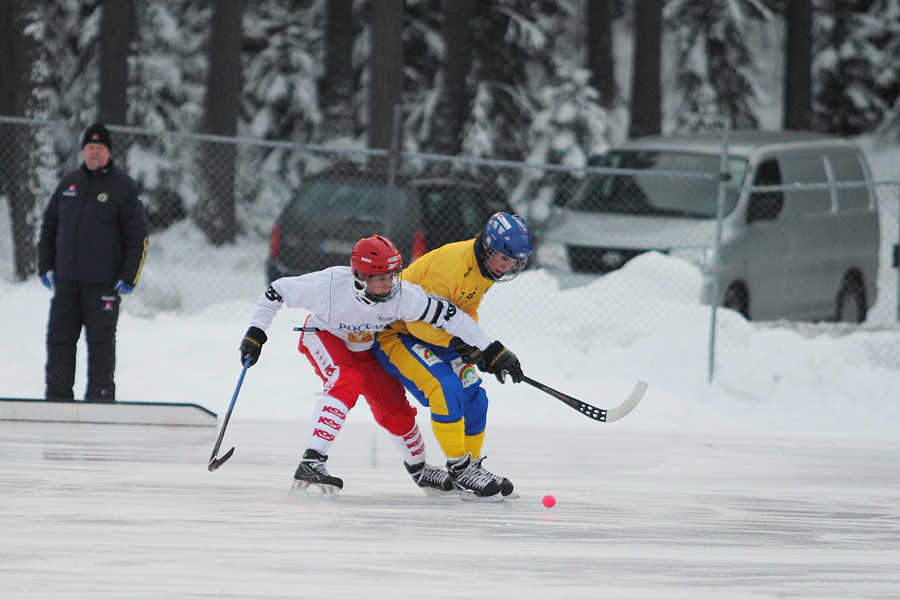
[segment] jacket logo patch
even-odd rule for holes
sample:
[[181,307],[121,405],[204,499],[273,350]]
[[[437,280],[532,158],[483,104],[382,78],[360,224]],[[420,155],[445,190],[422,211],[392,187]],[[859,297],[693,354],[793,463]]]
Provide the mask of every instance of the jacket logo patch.
[[108,199],[109,198],[107,194],[106,193],[102,193],[97,196],[97,200],[102,203],[105,203]]
[[103,304],[102,310],[106,311],[110,311],[114,310],[117,298],[116,296],[102,295],[101,297],[101,301]]
[[62,195],[68,197],[73,197],[77,195],[76,185],[75,184],[71,184],[68,189],[62,192]]

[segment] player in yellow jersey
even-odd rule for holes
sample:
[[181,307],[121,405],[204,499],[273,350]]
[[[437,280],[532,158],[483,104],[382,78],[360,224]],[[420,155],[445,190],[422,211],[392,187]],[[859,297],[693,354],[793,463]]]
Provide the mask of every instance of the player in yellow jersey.
[[[517,384],[523,375],[517,356],[498,341],[494,341],[483,352],[442,331],[435,330],[427,323],[397,321],[376,336],[375,354],[387,372],[398,377],[407,389],[422,405],[430,408],[433,431],[447,459],[448,471],[462,499],[496,501],[515,496],[512,483],[483,469],[481,453],[485,430],[488,399],[473,364],[505,383],[507,374]],[[401,279],[421,286],[428,294],[448,300],[476,320],[481,299],[495,282],[509,281],[522,271],[533,248],[529,229],[520,216],[496,212],[487,222],[482,232],[472,240],[447,244],[420,257],[402,272]]]

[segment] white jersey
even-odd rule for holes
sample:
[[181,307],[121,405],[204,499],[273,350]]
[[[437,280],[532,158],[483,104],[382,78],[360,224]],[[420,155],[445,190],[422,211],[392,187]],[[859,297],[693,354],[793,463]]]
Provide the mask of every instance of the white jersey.
[[445,299],[434,296],[430,297],[417,285],[402,281],[400,290],[389,300],[379,303],[368,302],[355,292],[351,267],[337,266],[300,276],[281,278],[272,283],[269,289],[258,298],[250,324],[267,331],[280,307],[307,309],[311,313],[305,325],[329,332],[342,340],[351,351],[365,351],[373,346],[375,335],[394,321],[426,321],[469,344],[483,350],[492,342],[491,338],[472,318]]

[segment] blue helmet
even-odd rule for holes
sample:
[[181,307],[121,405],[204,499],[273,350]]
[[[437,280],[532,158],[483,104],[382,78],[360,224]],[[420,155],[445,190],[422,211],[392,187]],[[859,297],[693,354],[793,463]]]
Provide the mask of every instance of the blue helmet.
[[[481,247],[484,263],[484,272],[492,279],[499,282],[508,281],[516,277],[524,268],[528,258],[533,250],[529,228],[521,217],[504,212],[498,212],[491,216],[488,220],[481,235]],[[514,265],[507,271],[500,273],[494,272],[488,265],[488,261],[493,253],[499,253],[506,257],[515,261]]]

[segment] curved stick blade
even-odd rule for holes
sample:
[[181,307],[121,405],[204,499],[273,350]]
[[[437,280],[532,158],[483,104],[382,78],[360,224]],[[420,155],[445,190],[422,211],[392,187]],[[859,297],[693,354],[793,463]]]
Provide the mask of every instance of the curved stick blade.
[[211,458],[207,469],[211,472],[217,469],[225,462],[231,457],[234,452],[235,448],[233,447],[220,458],[215,457]]
[[639,402],[642,398],[648,387],[647,382],[639,381],[635,386],[628,398],[621,404],[614,408],[607,410],[606,419],[607,422],[615,421],[620,419],[627,415]]

